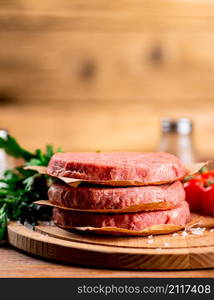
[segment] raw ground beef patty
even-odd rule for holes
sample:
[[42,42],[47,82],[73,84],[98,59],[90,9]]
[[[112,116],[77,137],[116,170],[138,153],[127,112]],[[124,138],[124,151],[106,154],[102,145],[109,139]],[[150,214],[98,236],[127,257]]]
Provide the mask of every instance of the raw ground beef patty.
[[[185,200],[185,193],[182,182],[178,181],[170,184],[155,186],[127,187],[106,187],[84,186],[74,187],[61,183],[53,183],[49,189],[48,194],[49,201],[53,204],[64,207],[79,209],[123,209],[133,205],[148,204],[160,202],[163,202],[162,209],[166,209],[173,208],[181,204],[181,202]],[[158,206],[153,209],[159,209],[162,207]]]
[[67,229],[71,229],[74,227],[91,227],[98,228],[107,227],[122,228],[132,230],[140,231],[153,225],[167,224],[171,224],[184,226],[189,221],[190,217],[189,204],[185,201],[178,207],[170,210],[151,212],[136,213],[118,214],[104,214],[92,213],[76,212],[65,210],[58,208],[53,208],[53,219],[54,223],[60,227]]
[[144,183],[157,183],[174,181],[186,175],[187,171],[184,165],[178,158],[171,154],[162,152],[151,153],[129,152],[88,153],[90,152],[80,153],[74,152],[72,153],[57,153],[52,156],[47,169],[47,173],[52,176],[61,176],[85,180],[104,181],[136,181]]

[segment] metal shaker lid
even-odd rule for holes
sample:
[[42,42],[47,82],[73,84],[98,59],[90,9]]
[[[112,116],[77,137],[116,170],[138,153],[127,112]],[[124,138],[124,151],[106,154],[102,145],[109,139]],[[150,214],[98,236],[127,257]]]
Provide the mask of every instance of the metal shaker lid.
[[191,119],[187,118],[181,118],[175,119],[167,118],[163,118],[161,121],[161,128],[163,133],[175,132],[182,135],[187,135],[192,133],[193,124]]

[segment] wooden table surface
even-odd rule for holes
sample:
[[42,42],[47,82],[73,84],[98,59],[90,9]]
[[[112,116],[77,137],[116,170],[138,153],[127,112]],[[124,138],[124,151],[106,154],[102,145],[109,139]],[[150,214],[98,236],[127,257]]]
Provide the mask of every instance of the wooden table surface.
[[127,277],[125,278],[140,277],[142,278],[147,277],[158,277],[162,278],[173,277],[208,277],[214,278],[214,269],[206,270],[180,271],[144,271],[122,270],[112,270],[82,267],[71,265],[67,265],[60,263],[53,262],[29,255],[25,253],[15,249],[8,245],[2,245],[0,249],[0,255],[1,259],[0,268],[0,277],[6,278],[13,277],[17,278],[20,277],[40,277],[44,278],[47,277],[49,278],[54,277],[61,278],[65,277],[76,278],[82,278],[111,277],[109,278],[118,277]]

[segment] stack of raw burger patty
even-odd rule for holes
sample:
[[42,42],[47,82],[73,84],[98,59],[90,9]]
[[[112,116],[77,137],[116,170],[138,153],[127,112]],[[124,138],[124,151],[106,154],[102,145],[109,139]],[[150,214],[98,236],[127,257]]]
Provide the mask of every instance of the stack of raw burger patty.
[[[83,182],[77,187],[71,186],[61,181],[52,184],[48,191],[49,200],[55,207],[53,210],[53,219],[55,224],[65,229],[82,228],[117,228],[139,232],[154,225],[160,225],[169,224],[181,226],[185,226],[190,218],[189,206],[185,200],[185,194],[183,186],[180,180],[187,174],[187,170],[181,161],[174,156],[168,153],[158,153],[112,152],[114,153],[57,153],[52,157],[46,172],[53,177],[66,177],[78,179]],[[113,230],[111,234],[116,234]]]

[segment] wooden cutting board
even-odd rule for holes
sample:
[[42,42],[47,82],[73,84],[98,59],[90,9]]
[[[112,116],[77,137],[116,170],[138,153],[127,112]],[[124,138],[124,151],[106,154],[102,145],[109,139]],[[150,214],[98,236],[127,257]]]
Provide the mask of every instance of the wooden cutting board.
[[[105,268],[130,269],[158,270],[185,269],[197,269],[214,268],[214,233],[212,229],[214,226],[214,218],[210,217],[202,217],[202,223],[199,225],[207,228],[202,235],[195,235],[188,231],[188,236],[181,231],[176,234],[161,235],[150,237],[116,237],[89,235],[66,231],[55,226],[52,226],[44,222],[36,227],[34,231],[26,227],[15,222],[11,222],[8,227],[8,239],[10,244],[24,251],[46,258],[63,262],[87,266],[93,266]],[[193,219],[199,216],[193,215]]]

